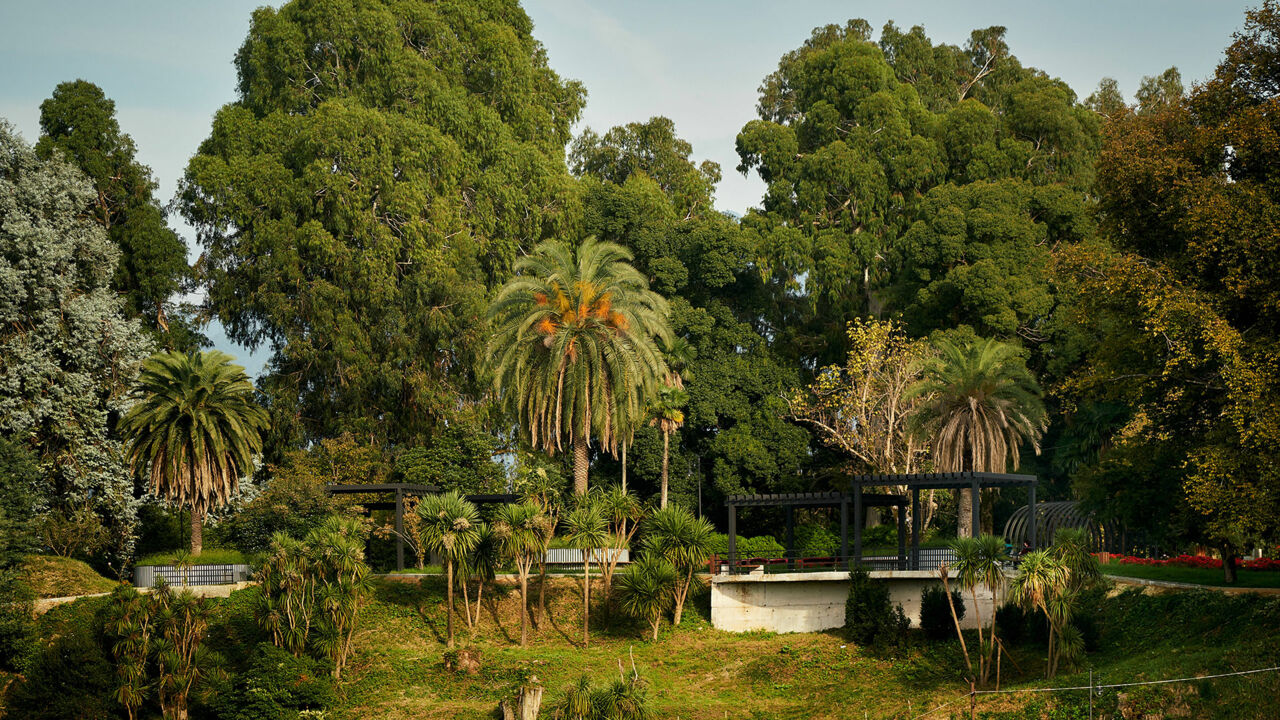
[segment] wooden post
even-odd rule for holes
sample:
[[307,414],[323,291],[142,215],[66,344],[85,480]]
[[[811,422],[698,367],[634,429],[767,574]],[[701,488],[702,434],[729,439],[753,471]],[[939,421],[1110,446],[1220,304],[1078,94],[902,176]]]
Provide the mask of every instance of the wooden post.
[[920,549],[920,537],[922,530],[922,521],[920,511],[920,495],[918,487],[911,487],[912,538],[911,561],[911,569],[916,570],[920,569],[919,553]]
[[397,487],[396,492],[394,525],[396,534],[396,556],[397,570],[404,570],[403,507],[403,490]]
[[729,564],[729,571],[731,574],[735,571],[737,558],[736,549],[736,506],[731,504],[728,507],[728,544],[727,549]]

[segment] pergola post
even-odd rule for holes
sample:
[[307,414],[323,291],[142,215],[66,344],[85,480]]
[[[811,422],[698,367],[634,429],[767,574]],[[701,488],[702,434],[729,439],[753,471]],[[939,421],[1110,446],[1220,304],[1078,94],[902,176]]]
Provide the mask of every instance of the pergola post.
[[979,481],[976,475],[971,472],[969,474],[971,482],[971,506],[972,512],[971,537],[975,538],[979,537],[981,528],[980,499],[980,486]]
[[911,570],[920,570],[920,537],[922,530],[921,526],[922,522],[920,512],[920,491],[918,487],[911,487],[911,511],[912,519],[911,564]]
[[727,548],[729,571],[731,573],[735,572],[736,550],[736,506],[731,503],[728,507],[728,544]]
[[397,487],[396,491],[394,524],[396,535],[396,556],[397,570],[404,570],[404,564],[403,511],[403,490]]
[[849,549],[848,526],[849,522],[848,501],[847,495],[841,498],[840,509],[841,538],[840,557],[842,562],[847,562],[849,557]]
[[854,561],[858,564],[862,564],[862,542],[864,514],[862,488],[862,484],[855,484],[854,489],[854,515],[853,519],[854,529],[854,550],[853,548]]
[[795,557],[794,538],[794,506],[789,504],[785,506],[785,547],[784,558],[786,559],[788,568],[793,566],[793,558]]
[[1038,540],[1037,536],[1038,524],[1036,497],[1036,483],[1031,483],[1028,488],[1029,544],[1032,550],[1038,549]]
[[906,527],[905,508],[898,504],[897,509],[898,551],[898,561],[896,567],[901,570],[906,569]]

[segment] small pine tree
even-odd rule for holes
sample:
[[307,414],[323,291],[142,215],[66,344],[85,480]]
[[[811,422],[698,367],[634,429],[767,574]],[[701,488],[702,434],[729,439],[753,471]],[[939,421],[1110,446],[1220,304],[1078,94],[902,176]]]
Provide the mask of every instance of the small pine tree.
[[846,604],[845,628],[851,640],[861,645],[896,644],[904,635],[909,625],[901,606],[895,606],[892,602],[887,584],[872,580],[867,570],[859,566],[850,566],[850,589]]
[[[954,623],[945,590],[939,585],[929,585],[922,591],[920,610],[920,626],[926,637],[931,640],[942,640],[954,635]],[[957,620],[962,620],[965,615],[965,604],[959,591],[951,591]]]

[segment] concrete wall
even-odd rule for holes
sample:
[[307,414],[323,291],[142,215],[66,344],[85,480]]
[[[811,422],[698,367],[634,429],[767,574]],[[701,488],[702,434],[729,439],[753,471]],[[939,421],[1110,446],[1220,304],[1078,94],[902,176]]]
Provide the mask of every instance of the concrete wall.
[[[845,603],[849,588],[848,572],[815,572],[811,573],[753,573],[741,575],[716,575],[711,580],[711,606],[713,626],[719,629],[738,632],[761,630],[783,633],[792,632],[814,632],[843,626]],[[941,584],[935,571],[871,571],[871,578],[888,582],[892,602],[901,605],[913,628],[918,626],[920,597],[926,585]],[[979,609],[984,622],[989,622],[993,598],[989,590],[981,588],[978,594]],[[967,612],[961,623],[966,628],[976,627],[977,615],[973,611],[971,598],[965,596]]]

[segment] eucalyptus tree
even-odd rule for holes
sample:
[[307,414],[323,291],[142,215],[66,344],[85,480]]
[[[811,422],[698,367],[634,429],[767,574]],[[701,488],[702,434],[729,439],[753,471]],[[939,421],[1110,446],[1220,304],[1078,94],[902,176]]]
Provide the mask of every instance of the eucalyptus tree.
[[454,571],[475,549],[481,540],[482,534],[480,514],[476,506],[456,491],[450,491],[445,494],[425,496],[417,506],[417,511],[422,520],[420,532],[424,548],[441,556],[444,560],[448,599],[447,630],[447,645],[452,648],[454,641]]
[[562,519],[566,541],[572,546],[580,550],[583,560],[583,647],[589,646],[589,612],[590,568],[592,555],[598,552],[607,545],[610,538],[608,518],[596,502],[587,501],[580,503]]
[[[935,343],[936,353],[923,358],[920,378],[907,393],[908,400],[922,398],[913,421],[917,436],[930,444],[935,468],[943,472],[975,471],[1001,473],[1019,464],[1021,444],[1028,443],[1039,453],[1039,440],[1047,426],[1047,417],[1040,388],[1014,346],[991,340],[959,341],[945,338]],[[958,535],[968,536],[979,519],[972,517],[971,489],[960,491]]]
[[343,0],[298,0],[255,10],[234,61],[238,79],[235,95],[217,111],[181,182],[179,208],[203,245],[199,280],[208,288],[204,310],[221,321],[231,339],[247,346],[265,345],[271,357],[263,385],[283,414],[297,417],[301,440],[334,437],[346,429],[394,444],[418,442],[447,427],[483,390],[475,369],[484,345],[483,324],[476,322],[489,292],[509,276],[515,259],[541,240],[567,231],[576,194],[565,163],[565,147],[585,99],[585,88],[554,73],[525,10],[505,0],[395,1],[352,4]]
[[267,412],[254,400],[255,389],[241,366],[233,365],[231,356],[216,350],[186,354],[171,351],[158,354],[145,361],[137,385],[143,398],[126,413],[120,428],[129,439],[128,458],[134,471],[147,479],[154,495],[191,510],[190,554],[199,555],[202,549],[202,519],[209,510],[226,504],[238,492],[239,478],[249,475],[262,448],[262,435],[268,424]]
[[655,511],[645,522],[644,548],[647,555],[651,553],[669,561],[678,573],[673,593],[674,612],[673,624],[678,626],[681,621],[683,608],[695,578],[695,572],[704,567],[711,556],[714,528],[705,518],[697,518],[687,509],[677,504]]
[[521,646],[527,646],[528,608],[528,580],[533,566],[545,552],[550,539],[554,533],[554,526],[549,517],[538,505],[527,502],[500,505],[490,524],[503,556],[513,562],[516,568],[521,587],[522,612],[521,617]]
[[578,245],[558,240],[545,241],[516,263],[516,275],[502,287],[487,311],[494,330],[489,342],[496,391],[514,412],[533,446],[551,453],[563,450],[566,443],[573,451],[575,493],[587,492],[591,439],[614,455],[629,429],[620,418],[638,418],[667,370],[657,343],[671,340],[666,300],[648,288],[648,281],[630,263],[632,253],[619,245],[588,238]]

